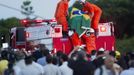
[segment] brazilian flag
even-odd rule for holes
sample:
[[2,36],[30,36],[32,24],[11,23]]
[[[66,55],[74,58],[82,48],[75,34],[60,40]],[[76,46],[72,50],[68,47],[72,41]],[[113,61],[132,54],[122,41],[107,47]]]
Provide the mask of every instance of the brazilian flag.
[[83,28],[83,27],[89,29],[91,24],[91,20],[89,15],[85,14],[82,10],[81,12],[82,7],[80,3],[76,2],[75,2],[73,6],[69,8],[69,16],[68,20],[69,26],[70,28],[75,30],[78,34],[79,35],[80,35],[86,30],[84,29]]

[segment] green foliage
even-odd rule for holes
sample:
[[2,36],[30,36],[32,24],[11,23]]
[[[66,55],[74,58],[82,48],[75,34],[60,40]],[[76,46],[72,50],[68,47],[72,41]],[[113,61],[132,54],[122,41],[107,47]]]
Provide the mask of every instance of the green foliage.
[[[132,11],[134,10],[131,10],[132,8],[129,7],[134,7],[133,1],[129,0],[100,0],[95,3],[100,6],[102,8],[103,12],[107,13],[108,15],[106,16],[111,16],[111,15],[115,17],[119,16],[117,17],[122,16],[126,14],[129,14],[130,12],[130,10]],[[104,16],[106,15],[104,14],[103,14]]]
[[134,37],[130,38],[118,39],[116,41],[116,49],[120,51],[121,52],[123,52],[134,51]]
[[5,20],[5,27],[9,29],[13,27],[17,27],[20,26],[19,21],[20,20],[14,17],[10,18],[9,18]]
[[119,38],[123,38],[124,35],[128,35],[128,37],[130,37],[134,35],[134,25],[133,21],[134,17],[134,0],[101,0],[95,1],[93,0],[96,5],[97,5],[102,9],[103,13],[101,19],[108,21],[113,21],[115,25],[116,36]]
[[134,35],[133,37],[134,33],[134,20],[133,22],[134,18],[134,0],[95,0],[97,1],[93,0],[87,0],[90,2],[94,3],[100,7],[102,9],[103,13],[101,19],[104,20],[109,21],[113,21],[115,26],[114,25],[115,29],[115,33],[116,37],[120,38],[116,40],[116,49],[122,52],[133,51],[134,51]]
[[1,19],[0,22],[0,37],[2,33],[3,34],[8,38],[6,40],[10,39],[9,38],[9,32],[12,27],[16,27],[20,26],[19,19],[18,19],[14,17],[6,19]]

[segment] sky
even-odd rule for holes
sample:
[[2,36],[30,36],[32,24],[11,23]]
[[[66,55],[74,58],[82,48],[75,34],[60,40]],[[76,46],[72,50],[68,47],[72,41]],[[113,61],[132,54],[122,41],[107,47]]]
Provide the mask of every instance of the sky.
[[[30,0],[32,1],[31,5],[33,6],[33,10],[36,12],[34,14],[38,15],[46,19],[47,17],[47,19],[54,18],[54,15],[57,3],[61,0]],[[0,5],[0,19],[4,18],[5,19],[11,17],[16,17],[22,19],[20,18],[25,18],[25,16],[20,13],[22,12],[17,11],[4,7]],[[0,4],[8,5],[9,6],[17,9],[21,9],[21,6],[24,0],[0,0]]]
[[[34,14],[38,15],[44,18],[45,19],[49,19],[54,18],[54,15],[57,4],[60,0],[29,0],[32,1],[31,5],[33,6],[33,10],[36,12]],[[26,0],[0,0],[0,18],[1,20],[2,18],[5,19],[11,17],[16,17],[21,19],[25,18],[25,15],[22,15],[21,12],[10,9],[5,7],[1,6],[1,4],[3,4],[10,7],[15,8],[20,10],[21,8],[21,6],[23,2],[24,1]],[[69,5],[70,7],[75,0],[71,0],[69,3]]]

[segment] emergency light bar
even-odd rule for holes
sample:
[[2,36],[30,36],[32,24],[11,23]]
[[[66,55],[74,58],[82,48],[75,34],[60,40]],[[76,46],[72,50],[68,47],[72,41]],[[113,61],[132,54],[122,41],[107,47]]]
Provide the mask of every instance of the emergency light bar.
[[37,23],[42,23],[44,21],[42,20],[34,20],[36,24]]
[[25,19],[24,19],[20,21],[22,25],[24,25],[28,24],[29,21]]
[[51,19],[39,20],[32,20],[24,19],[20,21],[22,25],[25,25],[26,26],[30,24],[34,24],[41,23],[45,22],[49,24],[51,22],[56,22],[56,20],[55,19]]

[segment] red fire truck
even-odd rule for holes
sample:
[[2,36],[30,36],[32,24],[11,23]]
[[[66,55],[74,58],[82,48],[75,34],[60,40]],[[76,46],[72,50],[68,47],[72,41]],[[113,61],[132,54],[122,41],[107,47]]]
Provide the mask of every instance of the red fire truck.
[[[73,47],[71,42],[69,38],[63,38],[62,35],[62,27],[61,25],[57,25],[55,20],[53,19],[51,19],[47,20],[21,20],[21,23],[25,26],[21,27],[15,27],[11,29],[11,47],[14,48],[26,48],[28,50],[33,49],[29,47],[33,47],[34,45],[41,44],[45,44],[46,46],[49,50],[60,51],[60,50],[67,54],[69,54],[71,51]],[[97,39],[96,38],[96,43],[97,51],[99,48],[103,48],[107,50],[114,50],[115,41],[114,34],[114,28],[112,22],[107,22],[109,23],[100,23],[98,29],[99,29],[99,33]]]
[[113,22],[108,22],[106,23],[99,23],[98,28],[99,29],[98,36],[96,40],[96,46],[97,50],[100,48],[105,48],[103,49],[108,50],[112,51],[110,50],[114,51],[115,49],[115,43],[114,30]]

